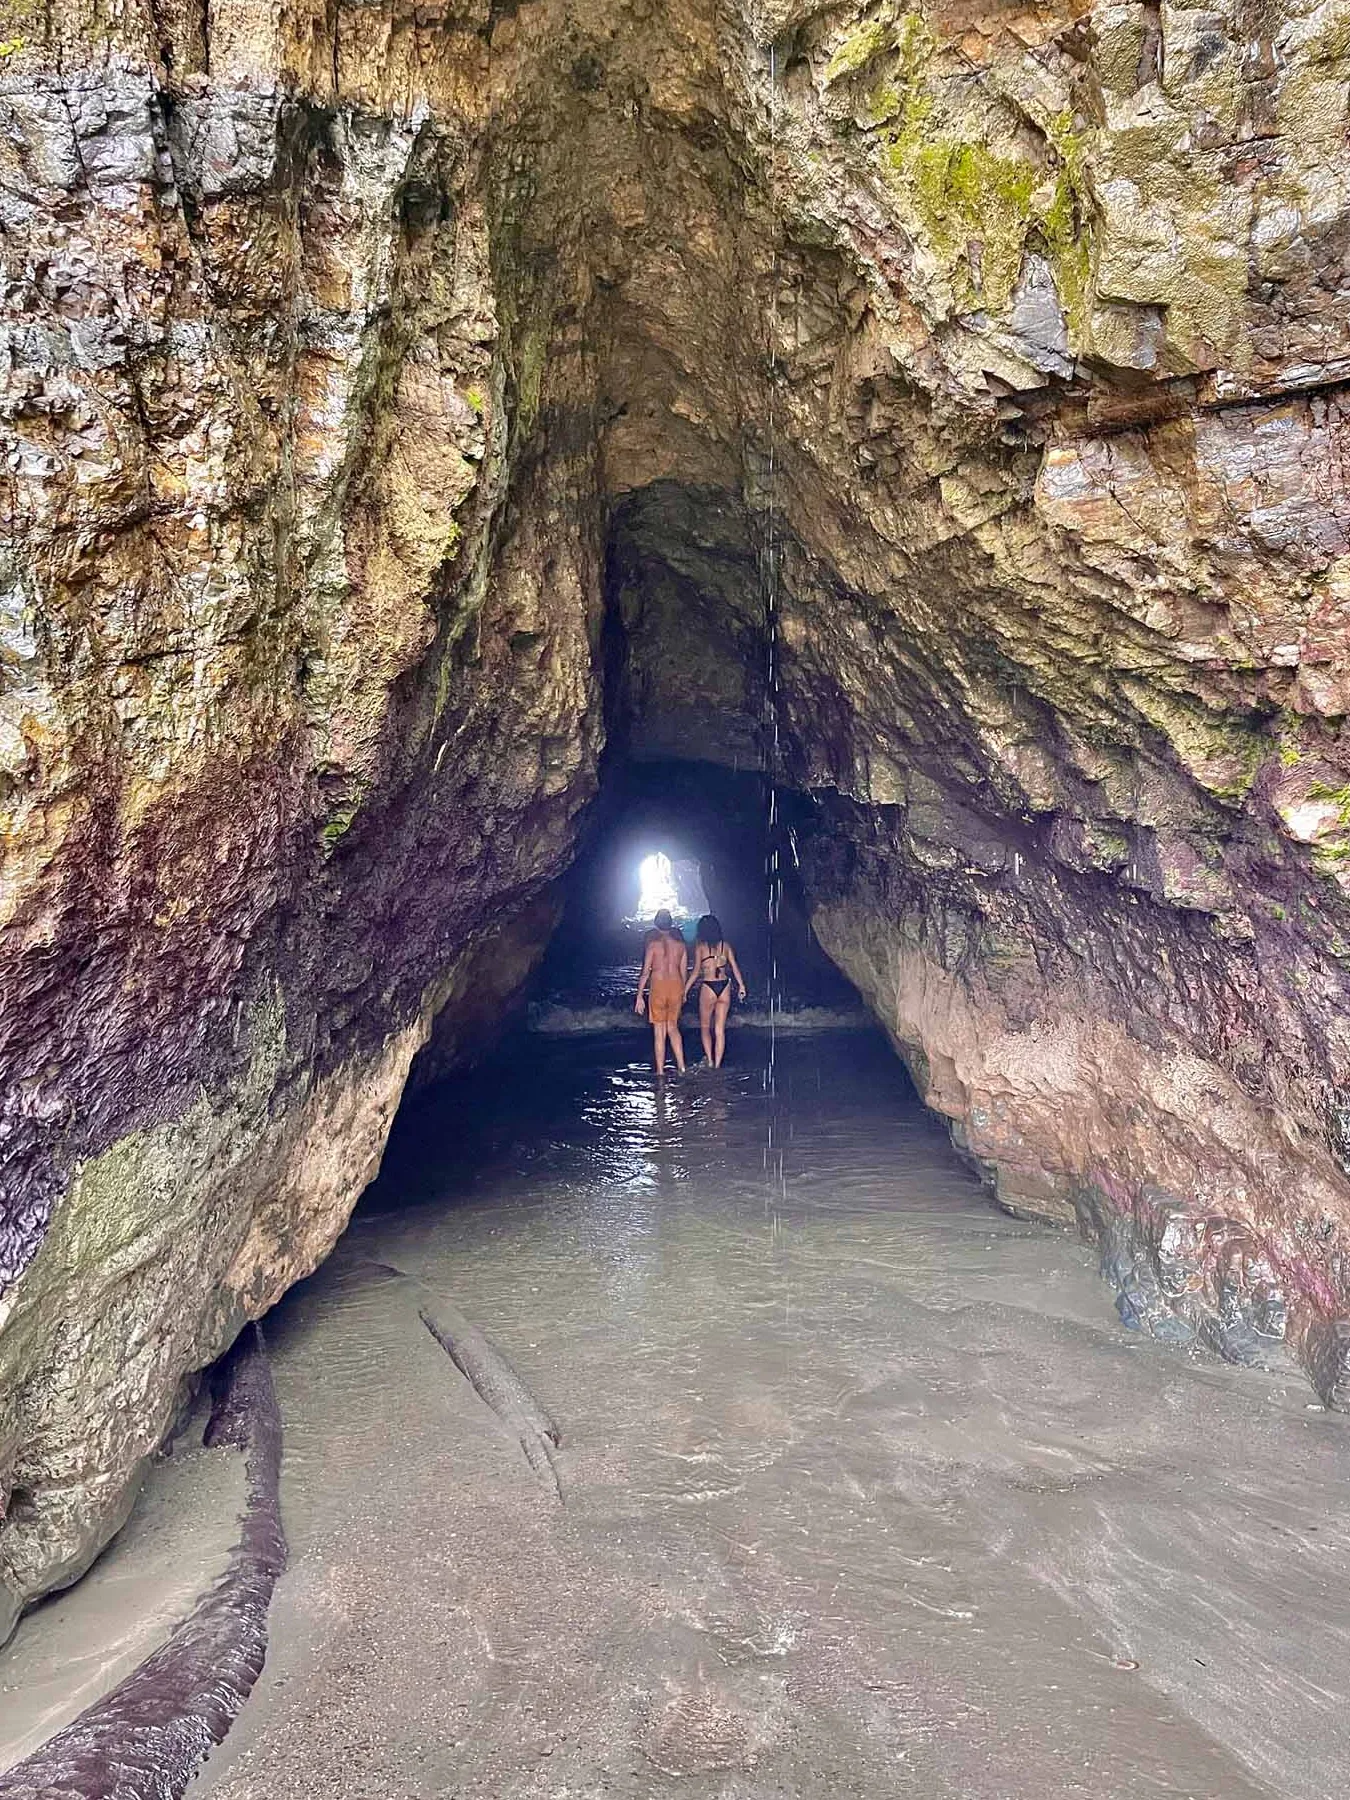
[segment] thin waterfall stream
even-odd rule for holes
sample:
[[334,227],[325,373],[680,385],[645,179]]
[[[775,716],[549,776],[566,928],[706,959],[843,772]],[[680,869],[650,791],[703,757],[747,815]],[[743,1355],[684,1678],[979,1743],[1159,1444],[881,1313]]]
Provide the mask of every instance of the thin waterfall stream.
[[[766,426],[767,447],[763,549],[760,561],[765,643],[765,697],[764,748],[767,828],[765,874],[767,917],[767,996],[769,1035],[765,1079],[767,1095],[765,1169],[771,1187],[765,1210],[769,1211],[775,1194],[786,1202],[785,1156],[783,1151],[777,1105],[778,1026],[782,1003],[778,937],[783,875],[779,838],[780,720],[779,615],[780,544],[779,529],[777,396],[779,373],[779,282],[777,174],[778,80],[776,43],[769,42],[769,202],[771,221],[771,258],[768,306],[766,310],[767,343]],[[772,1226],[775,1234],[779,1225],[775,1213]]]

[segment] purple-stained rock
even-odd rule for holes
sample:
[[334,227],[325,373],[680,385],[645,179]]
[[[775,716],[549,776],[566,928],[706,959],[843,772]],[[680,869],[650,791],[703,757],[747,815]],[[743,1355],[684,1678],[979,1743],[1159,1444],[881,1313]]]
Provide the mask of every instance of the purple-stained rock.
[[[327,1253],[375,1167],[411,1066],[453,1067],[532,966],[603,749],[774,765],[816,928],[1009,1208],[1090,1230],[1130,1319],[1252,1361],[1292,1355],[1338,1400],[1350,1293],[1346,1110],[1350,1103],[1350,766],[1341,726],[1350,706],[1346,38],[1332,6],[992,9],[742,0],[535,0],[523,7],[345,9],[336,24],[235,0],[210,9],[24,12],[0,47],[7,325],[0,630],[0,1495],[0,1635],[24,1603],[79,1574],[117,1525],[190,1377]],[[767,688],[766,604],[773,596],[775,684]]]

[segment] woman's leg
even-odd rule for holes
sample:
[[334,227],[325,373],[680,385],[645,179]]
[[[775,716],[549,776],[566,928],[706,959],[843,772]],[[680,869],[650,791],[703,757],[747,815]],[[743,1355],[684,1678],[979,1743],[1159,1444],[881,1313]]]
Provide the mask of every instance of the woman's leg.
[[714,996],[706,985],[700,985],[698,990],[699,996],[699,1017],[700,1031],[705,1062],[711,1066],[714,1062],[714,1046],[712,1034],[712,1020],[716,1002]]
[[715,1013],[715,1045],[714,1066],[720,1068],[724,1054],[726,1025],[731,1003],[731,993],[729,987],[716,1002]]

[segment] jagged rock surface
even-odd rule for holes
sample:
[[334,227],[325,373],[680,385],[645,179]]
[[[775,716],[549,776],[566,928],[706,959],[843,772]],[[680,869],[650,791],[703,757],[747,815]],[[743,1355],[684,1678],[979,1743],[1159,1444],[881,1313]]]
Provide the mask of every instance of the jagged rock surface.
[[[124,1516],[139,1470],[172,1421],[187,1378],[326,1254],[375,1168],[410,1065],[440,1005],[472,978],[480,1006],[521,964],[488,948],[567,862],[575,813],[594,789],[600,582],[588,436],[547,449],[532,431],[543,367],[528,360],[533,277],[492,261],[510,234],[511,202],[476,83],[486,50],[471,21],[426,63],[415,44],[365,41],[354,19],[311,69],[308,34],[240,6],[213,17],[210,51],[185,18],[127,14],[115,29],[68,8],[46,41],[41,17],[17,22],[4,59],[6,238],[24,257],[11,265],[6,508],[18,538],[3,609],[3,1084],[6,1130],[0,1309],[0,1634],[25,1600],[78,1572]],[[557,355],[548,382],[567,387],[566,355]]]
[[[11,6],[0,62],[8,314],[6,503],[14,544],[0,607],[0,1066],[7,1137],[0,1312],[0,1617],[81,1567],[113,1528],[191,1373],[328,1250],[377,1157],[411,1061],[442,1005],[445,1055],[474,1030],[462,996],[524,971],[597,767],[607,655],[612,720],[636,752],[770,760],[799,799],[797,845],[819,929],[1008,1204],[1090,1229],[1129,1316],[1262,1359],[1295,1352],[1330,1397],[1341,1391],[1350,1305],[1346,994],[1350,773],[1343,747],[1350,536],[1345,467],[1348,14],[1335,4],[981,8],[697,0],[542,0],[282,14],[230,1],[118,14]],[[768,728],[762,605],[776,598],[777,734]],[[712,655],[681,660],[680,618],[694,615]],[[607,517],[612,631],[601,626]]]

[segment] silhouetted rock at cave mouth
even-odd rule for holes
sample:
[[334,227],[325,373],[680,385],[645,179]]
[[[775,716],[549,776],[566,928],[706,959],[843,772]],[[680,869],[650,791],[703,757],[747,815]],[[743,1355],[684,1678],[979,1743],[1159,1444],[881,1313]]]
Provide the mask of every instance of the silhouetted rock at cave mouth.
[[[9,578],[0,607],[0,1077],[8,1165],[0,1205],[0,1635],[30,1599],[76,1576],[116,1528],[194,1373],[327,1254],[376,1165],[413,1058],[436,1027],[441,1072],[480,1040],[472,1008],[510,997],[536,964],[606,754],[776,767],[813,925],[1007,1206],[1091,1232],[1128,1320],[1265,1363],[1294,1358],[1333,1402],[1346,1385],[1350,777],[1340,729],[1347,705],[1345,40],[1328,9],[1210,10],[1165,12],[1156,45],[1140,7],[1047,5],[1011,29],[998,10],[745,0],[474,0],[443,19],[402,4],[315,25],[242,1],[97,18],[59,3],[5,47],[11,295]],[[778,683],[767,693],[766,595],[773,590]]]

